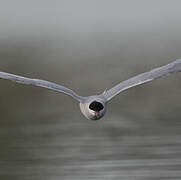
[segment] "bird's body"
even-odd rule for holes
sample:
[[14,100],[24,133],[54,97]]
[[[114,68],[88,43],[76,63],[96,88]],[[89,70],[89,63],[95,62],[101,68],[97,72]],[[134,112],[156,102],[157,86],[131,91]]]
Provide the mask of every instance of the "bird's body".
[[166,65],[138,75],[134,77],[122,82],[118,84],[112,88],[103,92],[102,94],[98,95],[91,96],[85,97],[77,95],[73,90],[57,84],[43,80],[37,79],[33,79],[20,76],[4,72],[0,72],[0,78],[10,80],[19,83],[37,86],[42,87],[56,91],[66,94],[70,96],[76,100],[79,101],[82,114],[87,118],[93,120],[97,120],[103,117],[106,111],[106,106],[109,101],[118,94],[123,91],[135,86],[163,77],[174,73],[181,72],[181,59],[179,59],[167,65]]
[[86,98],[88,99],[84,100],[86,101],[80,102],[80,107],[81,111],[84,115],[87,118],[93,120],[97,120],[104,116],[104,115],[106,111],[106,103],[107,103],[105,98],[102,95],[102,98],[99,94],[98,96],[90,96]]

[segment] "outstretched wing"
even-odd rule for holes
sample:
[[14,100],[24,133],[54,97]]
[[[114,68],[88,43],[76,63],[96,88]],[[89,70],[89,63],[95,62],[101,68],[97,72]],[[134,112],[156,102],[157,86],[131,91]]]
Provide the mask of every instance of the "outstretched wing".
[[87,98],[85,97],[83,97],[78,95],[72,90],[60,85],[50,82],[43,80],[37,79],[33,79],[20,76],[8,73],[2,72],[0,72],[0,78],[8,80],[15,81],[15,82],[24,84],[36,86],[43,87],[49,89],[66,94],[72,97],[80,102],[81,102],[85,99]]
[[145,83],[161,77],[169,75],[173,73],[181,72],[181,59],[179,59],[171,63],[161,67],[157,68],[154,69],[148,72],[143,73],[129,79],[120,83],[109,90],[103,93],[104,96],[107,100],[108,101],[112,99],[115,96],[121,92],[129,88]]

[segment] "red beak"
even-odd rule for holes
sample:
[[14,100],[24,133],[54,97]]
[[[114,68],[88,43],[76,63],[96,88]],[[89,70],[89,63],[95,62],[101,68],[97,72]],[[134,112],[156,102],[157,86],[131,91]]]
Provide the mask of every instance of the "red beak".
[[99,115],[99,114],[100,113],[95,111],[95,114],[96,116]]

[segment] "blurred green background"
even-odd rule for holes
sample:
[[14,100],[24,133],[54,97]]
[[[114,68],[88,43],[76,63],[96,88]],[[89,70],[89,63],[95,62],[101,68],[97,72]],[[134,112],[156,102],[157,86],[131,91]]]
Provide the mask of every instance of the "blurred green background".
[[[8,81],[0,80],[0,180],[84,180],[88,179],[97,180],[140,180],[181,179],[181,123],[180,119],[181,113],[180,109],[181,93],[181,74],[176,74],[126,91],[115,98],[108,104],[108,110],[106,116],[99,121],[89,121],[82,116],[77,102],[67,96],[41,88],[12,83]],[[73,89],[79,94],[85,96],[100,93],[118,83],[135,75],[159,66],[164,65],[181,57],[181,2],[177,0],[139,0],[135,1],[127,0],[115,0],[111,1],[105,0],[79,0],[75,1],[55,0],[7,1],[0,0],[0,71],[8,72],[34,78],[39,78],[55,82]]]

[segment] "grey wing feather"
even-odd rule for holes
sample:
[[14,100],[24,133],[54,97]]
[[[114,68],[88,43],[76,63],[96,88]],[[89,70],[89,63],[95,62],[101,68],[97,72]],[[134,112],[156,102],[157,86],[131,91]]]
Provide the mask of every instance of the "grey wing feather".
[[145,83],[161,77],[169,75],[173,73],[181,72],[181,59],[178,59],[171,63],[161,67],[157,68],[154,69],[148,72],[143,73],[129,79],[120,83],[104,93],[104,96],[107,100],[108,101],[112,99],[115,96],[121,92],[129,88]]
[[33,79],[20,76],[8,73],[2,72],[0,72],[0,78],[8,80],[15,81],[15,82],[24,84],[36,86],[43,87],[49,89],[66,94],[81,102],[85,99],[87,98],[85,97],[83,97],[78,95],[72,90],[60,85],[50,82],[43,80],[37,79]]

